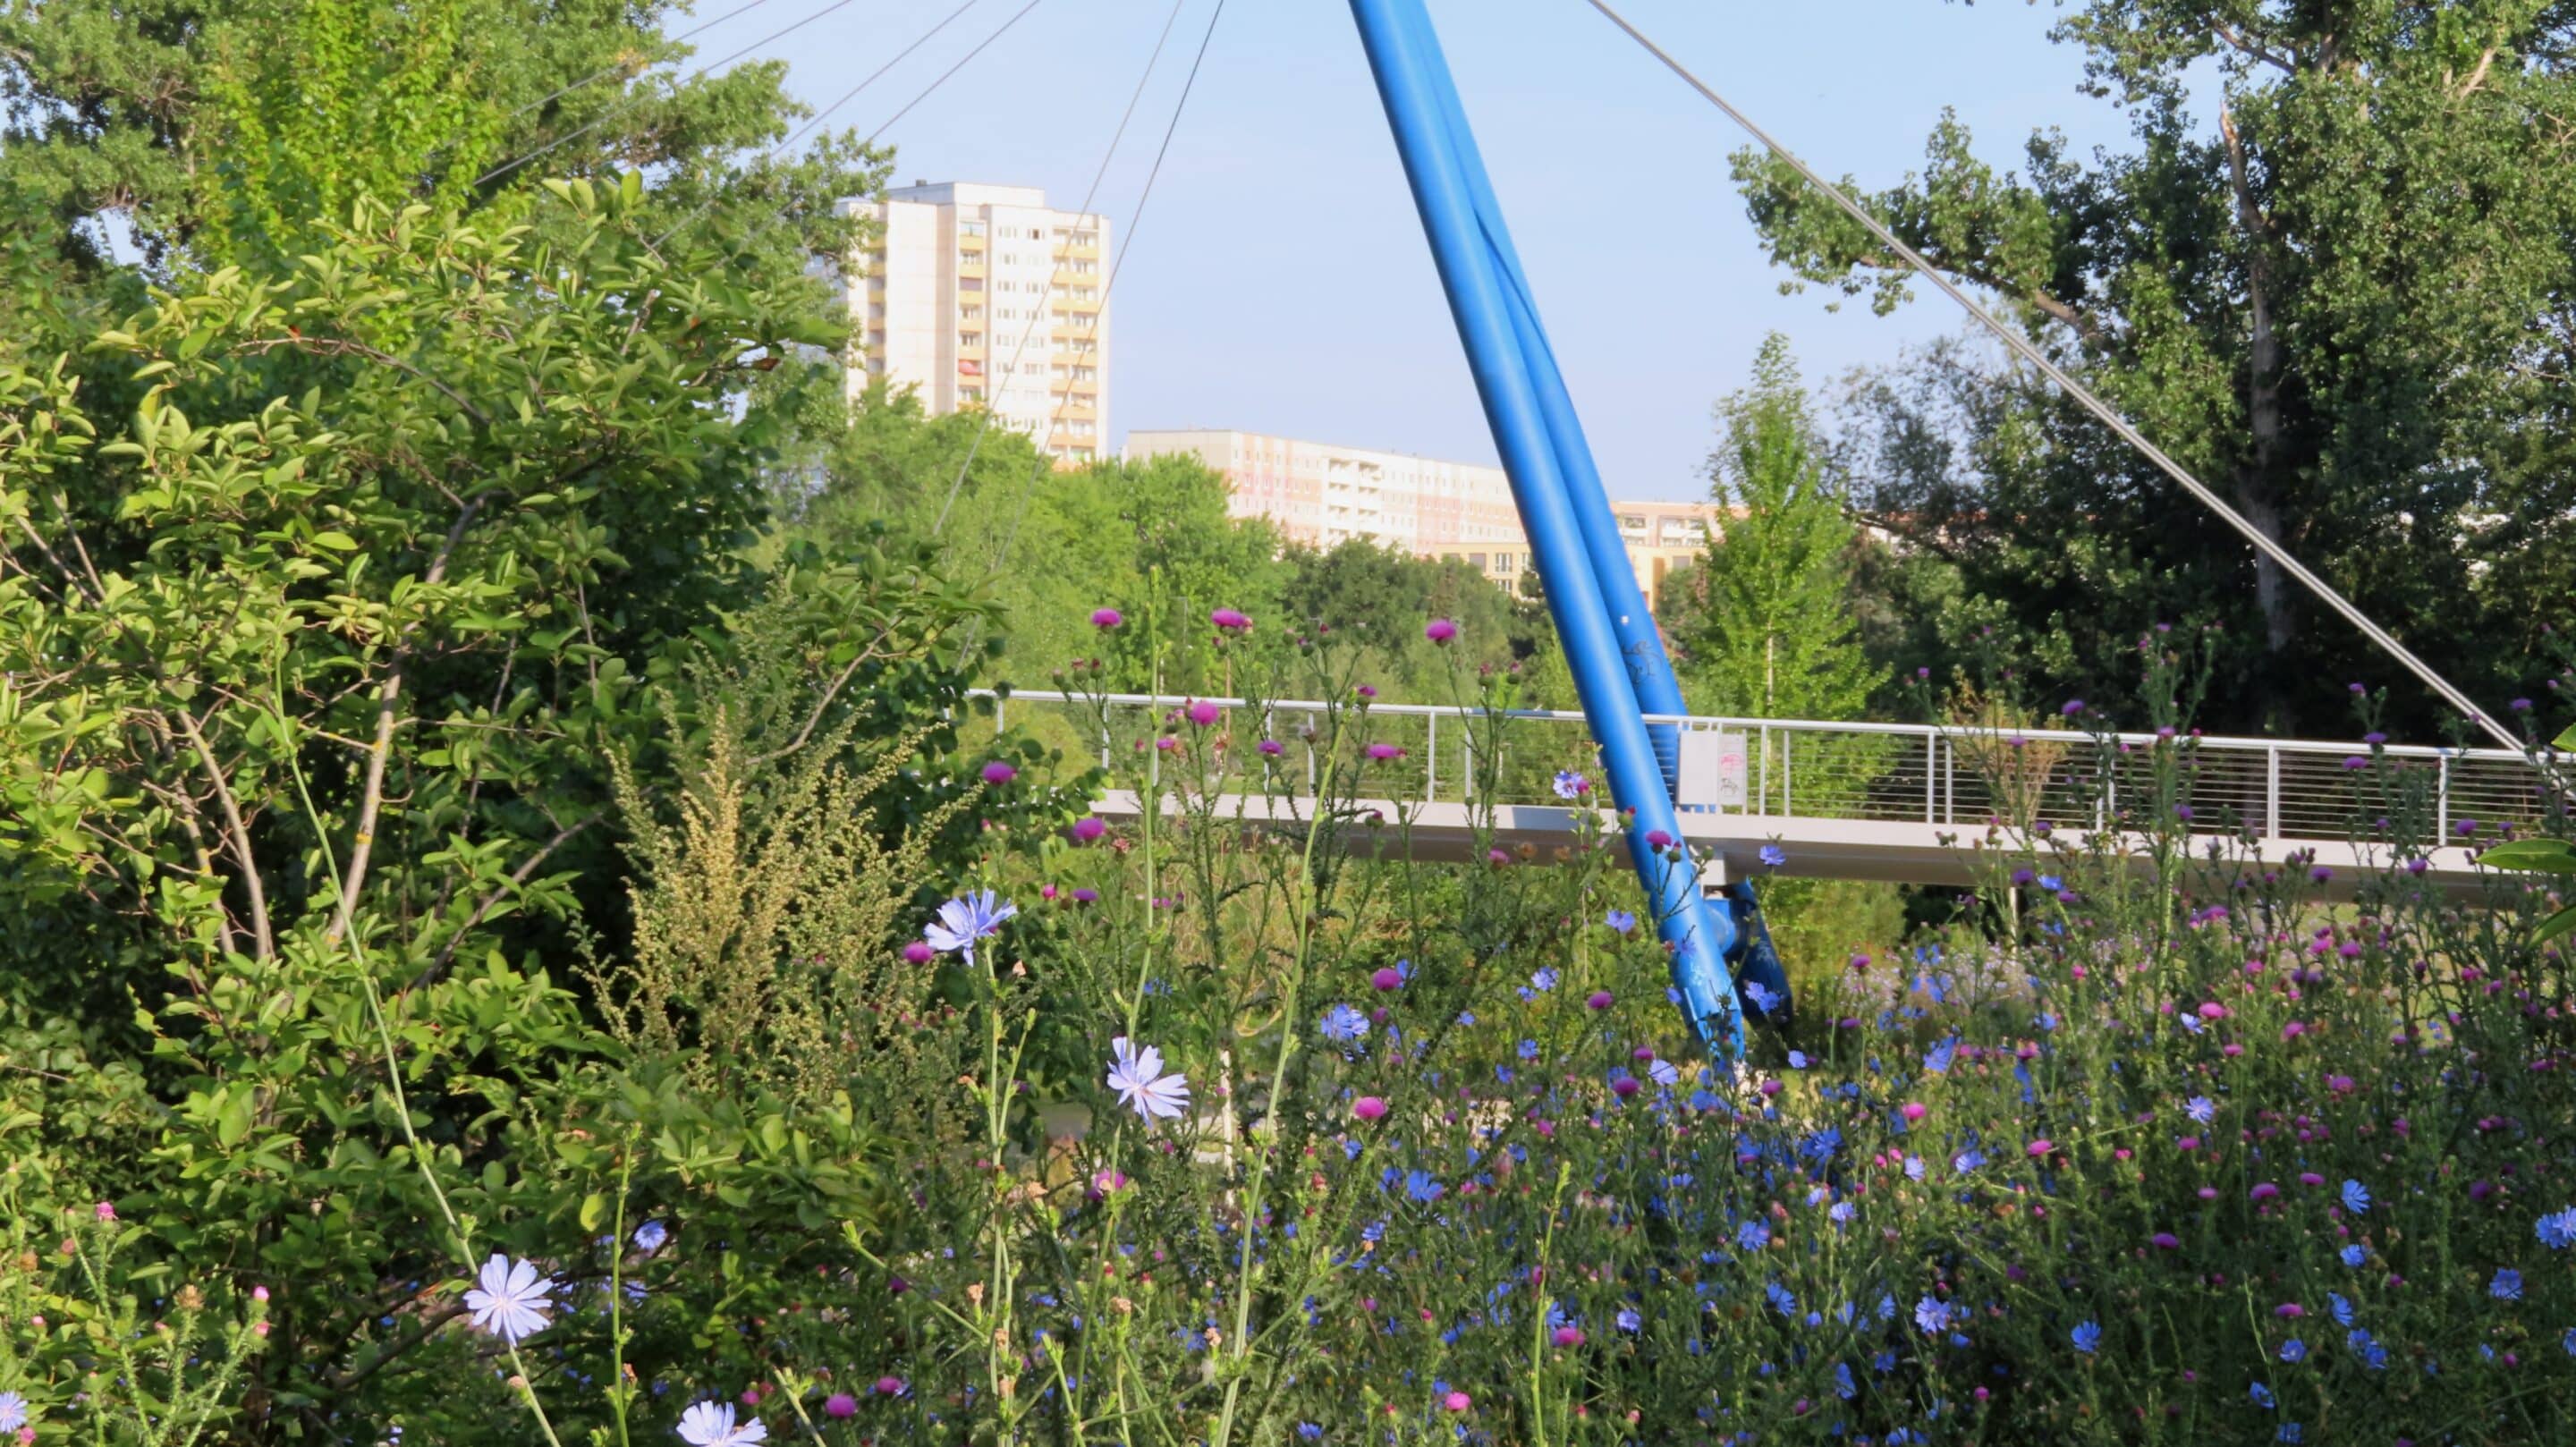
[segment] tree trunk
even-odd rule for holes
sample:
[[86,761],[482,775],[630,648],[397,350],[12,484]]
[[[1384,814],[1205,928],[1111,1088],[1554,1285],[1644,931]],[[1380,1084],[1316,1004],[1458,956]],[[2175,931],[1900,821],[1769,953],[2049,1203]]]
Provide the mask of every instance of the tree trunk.
[[[2280,458],[2283,427],[2280,400],[2282,349],[2269,304],[2273,278],[2265,241],[2268,227],[2252,191],[2245,150],[2230,113],[2222,108],[2221,121],[2238,221],[2244,235],[2248,318],[2247,391],[2248,453],[2234,470],[2235,505],[2264,537],[2277,545],[2285,543],[2282,513],[2273,484]],[[2294,727],[2287,700],[2288,651],[2296,635],[2296,599],[2284,570],[2267,554],[2258,552],[2255,559],[2256,603],[2264,628],[2265,663],[2252,681],[2267,730],[2284,736]]]

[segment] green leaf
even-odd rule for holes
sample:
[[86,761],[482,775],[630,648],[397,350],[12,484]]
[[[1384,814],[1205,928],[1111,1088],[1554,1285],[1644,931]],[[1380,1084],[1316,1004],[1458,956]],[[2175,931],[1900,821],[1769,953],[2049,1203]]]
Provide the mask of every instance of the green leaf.
[[352,537],[344,532],[333,530],[326,530],[315,535],[313,541],[319,546],[341,551],[354,551],[361,545]]
[[237,1085],[227,1088],[216,1109],[214,1122],[218,1144],[228,1149],[237,1145],[246,1137],[253,1122],[255,1107],[252,1088]]
[[2553,741],[2552,747],[2560,752],[2576,753],[2576,724],[2572,724]]
[[2558,840],[2526,840],[2497,845],[2480,855],[2478,861],[2482,866],[2498,869],[2555,873],[2576,873],[2576,844]]
[[604,1195],[596,1191],[585,1196],[578,1209],[578,1221],[585,1234],[598,1231],[606,1219],[608,1207]]
[[2547,943],[2576,930],[2576,905],[2569,905],[2559,911],[2541,924],[2535,936],[2535,943]]

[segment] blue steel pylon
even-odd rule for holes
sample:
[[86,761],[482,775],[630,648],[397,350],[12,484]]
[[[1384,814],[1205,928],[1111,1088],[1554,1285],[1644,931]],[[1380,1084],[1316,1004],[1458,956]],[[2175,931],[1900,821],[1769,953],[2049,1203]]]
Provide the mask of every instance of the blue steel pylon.
[[[1687,1019],[1710,1049],[1730,1059],[1742,1054],[1744,1021],[1728,965],[1740,942],[1731,911],[1702,897],[1698,868],[1687,853],[1672,803],[1679,770],[1677,729],[1644,725],[1643,714],[1677,715],[1686,711],[1667,656],[1635,580],[1606,495],[1422,0],[1352,0],[1352,8],[1535,560],[1590,730],[1601,747],[1613,801],[1629,814],[1627,843],[1673,960],[1672,975]],[[1786,982],[1768,946],[1747,955],[1757,981],[1786,999]],[[1660,851],[1647,842],[1656,833],[1673,841]]]

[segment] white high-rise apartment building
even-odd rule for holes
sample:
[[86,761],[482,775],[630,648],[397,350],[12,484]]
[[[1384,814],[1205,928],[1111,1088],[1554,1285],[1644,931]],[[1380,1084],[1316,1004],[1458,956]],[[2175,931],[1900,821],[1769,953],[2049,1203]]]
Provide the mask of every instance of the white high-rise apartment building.
[[958,182],[892,188],[879,203],[850,203],[879,222],[879,233],[849,271],[848,292],[856,333],[847,391],[855,397],[874,375],[915,389],[926,410],[935,415],[970,407],[989,407],[999,421],[1032,437],[1062,466],[1107,456],[1109,339],[1105,294],[1110,237],[1106,218],[1051,209],[1042,189]]

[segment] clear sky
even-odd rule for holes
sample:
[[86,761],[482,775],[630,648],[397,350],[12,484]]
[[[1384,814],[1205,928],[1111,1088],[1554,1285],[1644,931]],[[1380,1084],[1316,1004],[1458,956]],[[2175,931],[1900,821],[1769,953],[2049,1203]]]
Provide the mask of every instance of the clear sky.
[[[1490,462],[1494,453],[1344,0],[1230,0],[1140,229],[1132,226],[1140,189],[1212,0],[1188,0],[1172,42],[1094,204],[1133,245],[1112,299],[1114,428],[1228,427],[1449,458]],[[1950,304],[1930,294],[1887,319],[1818,291],[1783,297],[1728,178],[1727,158],[1746,138],[1579,0],[1430,0],[1464,99],[1611,492],[1628,497],[1700,496],[1713,400],[1741,384],[1765,332],[1787,332],[1812,382],[1960,325]],[[1943,106],[1955,106],[1988,159],[2011,165],[2033,128],[2057,127],[2081,148],[2122,144],[2125,116],[2079,93],[2080,55],[2046,40],[2054,6],[1903,0],[1626,0],[1622,11],[1827,174],[1884,186],[1914,167]],[[897,179],[1042,185],[1062,208],[1080,202],[1167,13],[1169,0],[1041,0],[1025,19],[885,133],[898,148]],[[819,105],[839,96],[953,10],[959,0],[858,0],[765,51],[791,60],[791,88]],[[833,126],[877,127],[1026,1],[983,0],[927,46],[831,117]],[[814,8],[799,0],[764,5],[695,41],[712,59]],[[701,15],[723,14],[729,0],[700,0]]]

